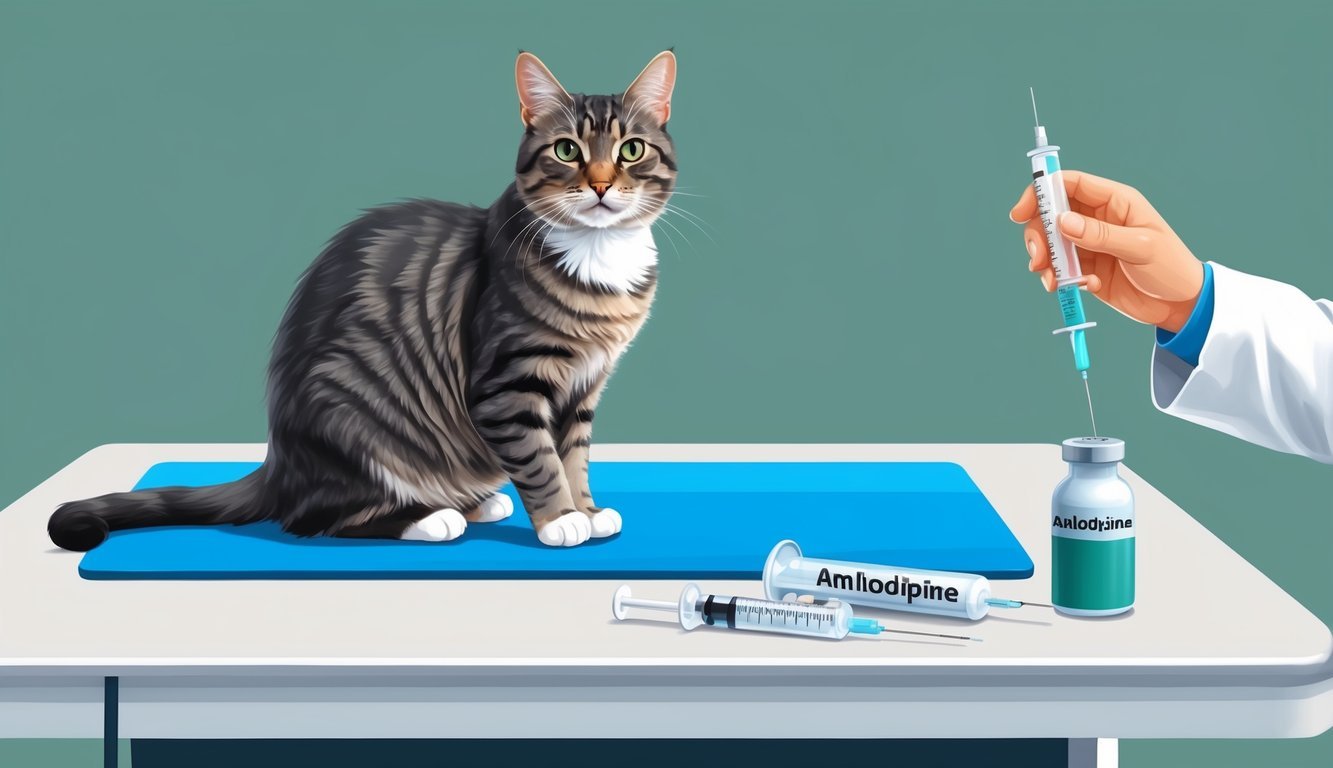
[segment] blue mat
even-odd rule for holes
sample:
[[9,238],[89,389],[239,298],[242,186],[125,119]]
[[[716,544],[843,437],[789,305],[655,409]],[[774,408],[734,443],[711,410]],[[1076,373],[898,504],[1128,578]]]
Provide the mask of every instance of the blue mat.
[[[810,556],[979,573],[994,578],[1025,579],[1033,573],[1033,562],[964,470],[951,463],[685,463],[605,462],[590,466],[591,482],[599,504],[620,510],[626,529],[617,536],[565,550],[540,545],[512,487],[503,490],[517,501],[514,516],[502,522],[470,525],[462,538],[444,543],[293,537],[271,522],[234,526],[148,528],[115,532],[102,545],[84,555],[78,572],[86,579],[515,579],[538,578],[621,579],[759,579],[767,553],[780,539],[795,539]],[[169,462],[152,466],[134,488],[214,484],[244,476],[258,464]]]

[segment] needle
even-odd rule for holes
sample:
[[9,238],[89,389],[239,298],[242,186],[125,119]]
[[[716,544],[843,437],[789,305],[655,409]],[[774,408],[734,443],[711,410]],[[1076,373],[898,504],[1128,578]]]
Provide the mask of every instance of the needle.
[[1083,380],[1085,387],[1085,391],[1087,399],[1094,437],[1098,436],[1095,419],[1095,415],[1092,403],[1089,384],[1087,375],[1085,370],[1083,373]]
[[970,637],[945,634],[921,632],[915,631],[892,629],[881,629],[881,631],[915,635],[922,636],[955,639],[969,641],[981,642],[981,638],[974,638]]
[[1040,125],[1040,121],[1038,116],[1037,107],[1035,100],[1035,92],[1033,87],[1030,87],[1030,94],[1032,102],[1034,113],[1034,125]]

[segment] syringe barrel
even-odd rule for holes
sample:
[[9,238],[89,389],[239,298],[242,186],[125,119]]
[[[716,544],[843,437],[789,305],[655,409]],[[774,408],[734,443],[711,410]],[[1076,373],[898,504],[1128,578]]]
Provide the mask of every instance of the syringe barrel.
[[[1046,237],[1051,266],[1058,287],[1057,295],[1065,328],[1083,325],[1087,322],[1079,286],[1083,276],[1077,248],[1058,228],[1059,217],[1070,210],[1058,153],[1059,146],[1044,144],[1044,131],[1038,131],[1039,146],[1028,153],[1032,165],[1033,181],[1040,217]],[[1076,370],[1085,372],[1091,368],[1084,329],[1069,332]]]
[[852,610],[845,602],[832,605],[791,603],[724,595],[700,595],[697,601],[697,611],[707,625],[732,629],[798,635],[831,639],[841,639],[849,633]]
[[778,544],[771,553],[765,567],[763,581],[766,596],[771,600],[781,600],[788,595],[810,595],[818,599],[834,599],[855,605],[976,620],[985,616],[989,608],[985,602],[991,595],[988,579],[979,575],[906,568],[875,564],[804,557],[797,543],[788,540]]
[[[1061,214],[1069,212],[1070,208],[1059,161],[1058,146],[1045,145],[1040,146],[1028,153],[1032,165],[1033,181],[1040,216],[1046,236],[1052,269],[1058,286],[1072,285],[1082,278],[1081,264],[1075,246],[1058,228],[1058,220]],[[1066,325],[1073,325],[1083,320],[1072,321],[1066,316]]]

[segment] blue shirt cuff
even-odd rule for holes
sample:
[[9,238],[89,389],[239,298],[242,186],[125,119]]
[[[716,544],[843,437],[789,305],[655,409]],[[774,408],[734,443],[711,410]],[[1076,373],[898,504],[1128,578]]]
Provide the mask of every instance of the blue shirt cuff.
[[1210,264],[1205,263],[1203,284],[1194,308],[1185,324],[1178,333],[1173,333],[1160,328],[1156,329],[1156,339],[1159,346],[1192,366],[1197,365],[1210,328],[1213,315],[1214,305],[1213,271]]

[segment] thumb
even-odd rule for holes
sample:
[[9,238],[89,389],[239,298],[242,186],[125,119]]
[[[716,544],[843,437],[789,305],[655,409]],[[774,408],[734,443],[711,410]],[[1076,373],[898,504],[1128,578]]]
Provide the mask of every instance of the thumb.
[[1135,264],[1143,264],[1151,262],[1160,248],[1157,233],[1145,228],[1119,226],[1073,212],[1068,212],[1060,215],[1059,224],[1060,231],[1078,246],[1108,254],[1119,260]]

